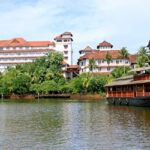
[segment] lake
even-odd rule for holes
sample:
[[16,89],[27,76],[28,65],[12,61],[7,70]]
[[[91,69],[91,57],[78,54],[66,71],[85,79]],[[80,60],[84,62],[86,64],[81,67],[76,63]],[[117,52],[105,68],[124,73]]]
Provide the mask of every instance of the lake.
[[105,100],[99,101],[63,100],[60,100],[45,100],[25,101],[21,100],[17,101],[6,101],[0,102],[0,150],[150,150],[150,108],[135,107],[121,106],[114,106],[108,105]]

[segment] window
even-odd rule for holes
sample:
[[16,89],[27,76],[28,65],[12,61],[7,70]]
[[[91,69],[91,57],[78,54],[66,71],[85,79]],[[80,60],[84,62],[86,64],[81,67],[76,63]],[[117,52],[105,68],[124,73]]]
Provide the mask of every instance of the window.
[[101,64],[101,60],[98,60],[98,64]]
[[84,64],[84,62],[81,62],[81,66],[85,65]]
[[57,42],[62,42],[62,40],[57,40]]
[[64,42],[67,42],[69,40],[64,40]]
[[128,60],[126,60],[125,63],[128,64]]
[[108,66],[107,71],[110,71],[110,67],[109,68]]
[[101,68],[98,68],[98,71],[101,71]]
[[64,51],[64,54],[68,54],[68,51]]
[[119,64],[119,60],[116,60],[116,64]]
[[68,45],[64,45],[64,48],[67,49],[68,47]]
[[102,63],[106,62],[104,61],[106,60],[102,60]]
[[66,61],[67,59],[68,61],[68,57],[64,57]]

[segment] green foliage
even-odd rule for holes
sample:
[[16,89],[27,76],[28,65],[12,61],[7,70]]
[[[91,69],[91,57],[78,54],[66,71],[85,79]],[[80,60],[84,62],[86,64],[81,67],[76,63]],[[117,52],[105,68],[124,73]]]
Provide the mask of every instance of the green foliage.
[[128,71],[130,70],[130,67],[116,67],[111,73],[114,78],[118,78],[123,76],[128,75]]
[[148,66],[150,62],[149,59],[150,61],[150,56],[148,55],[147,50],[145,47],[141,47],[138,52],[137,65],[137,67],[141,67]]
[[93,72],[93,71],[96,67],[96,63],[94,58],[90,58],[92,59],[89,59],[89,66],[88,64],[89,71]]
[[109,65],[112,60],[112,57],[110,53],[108,51],[105,57],[105,59],[108,65]]
[[15,76],[12,82],[12,89],[13,87],[12,92],[18,94],[22,94],[29,93],[29,90],[31,78],[27,75],[25,74],[20,74],[16,76]]
[[100,75],[94,76],[89,73],[84,73],[75,78],[71,80],[71,81],[67,87],[67,91],[69,91],[75,93],[101,93],[105,91],[104,85],[110,80],[110,77],[104,75]]

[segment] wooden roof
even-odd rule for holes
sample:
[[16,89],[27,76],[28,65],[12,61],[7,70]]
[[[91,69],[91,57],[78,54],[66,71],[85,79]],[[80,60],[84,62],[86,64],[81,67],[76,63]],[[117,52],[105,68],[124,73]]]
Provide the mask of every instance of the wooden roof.
[[126,76],[126,77],[115,79],[117,80],[112,80],[114,81],[104,86],[107,87],[117,86],[132,85],[139,84],[150,83],[150,80],[139,80],[135,81],[133,80],[133,76]]

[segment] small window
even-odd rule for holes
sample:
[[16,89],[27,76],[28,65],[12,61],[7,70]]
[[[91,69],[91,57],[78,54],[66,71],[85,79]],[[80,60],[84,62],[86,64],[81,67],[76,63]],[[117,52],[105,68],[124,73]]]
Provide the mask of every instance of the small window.
[[116,64],[119,64],[119,60],[116,60]]
[[68,61],[68,57],[64,57],[66,61],[67,59]]
[[68,54],[68,51],[64,51],[64,54]]
[[98,68],[98,71],[101,71],[101,68]]
[[110,71],[110,67],[109,68],[108,66],[107,71]]
[[98,60],[98,64],[101,64],[101,60]]
[[64,42],[67,42],[69,40],[64,40]]
[[62,40],[57,40],[57,42],[62,42]]
[[64,45],[64,48],[67,49],[68,47],[68,45]]

